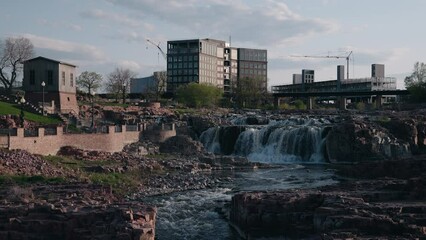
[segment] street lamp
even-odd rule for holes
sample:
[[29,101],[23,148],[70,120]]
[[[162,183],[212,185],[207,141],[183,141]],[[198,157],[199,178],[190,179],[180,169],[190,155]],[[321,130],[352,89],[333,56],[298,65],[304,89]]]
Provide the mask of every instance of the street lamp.
[[25,96],[22,96],[19,102],[20,102],[21,106],[20,118],[21,122],[21,127],[24,127],[24,116],[23,107],[26,101],[24,97]]
[[94,101],[95,91],[91,91],[91,107],[92,111],[91,120],[91,128],[93,132],[94,124]]
[[126,83],[123,83],[123,104],[125,104],[125,99],[126,87]]
[[45,93],[44,91],[45,87],[45,83],[43,80],[41,84],[42,88],[42,114],[44,117],[45,113],[44,108],[45,97]]

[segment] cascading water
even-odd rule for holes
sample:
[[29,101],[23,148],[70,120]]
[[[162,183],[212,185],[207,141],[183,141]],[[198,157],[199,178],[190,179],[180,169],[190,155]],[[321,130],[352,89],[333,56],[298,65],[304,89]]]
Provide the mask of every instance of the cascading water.
[[[231,154],[242,156],[246,156],[249,160],[259,162],[277,163],[300,162],[324,162],[324,157],[323,150],[324,140],[322,134],[324,126],[329,122],[322,120],[312,119],[293,118],[284,121],[272,122],[268,125],[264,126],[238,126],[241,132],[235,131],[229,131],[230,128],[235,128],[237,126],[230,126],[210,128],[199,137],[207,150],[214,153]],[[226,148],[232,147],[232,151],[222,151]],[[226,140],[227,144],[222,143]]]

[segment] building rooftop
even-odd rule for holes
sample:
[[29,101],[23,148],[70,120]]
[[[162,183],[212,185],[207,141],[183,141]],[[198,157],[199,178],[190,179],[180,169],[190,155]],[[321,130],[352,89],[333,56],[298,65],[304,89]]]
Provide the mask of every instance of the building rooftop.
[[29,62],[37,60],[44,60],[53,62],[61,64],[68,65],[73,67],[77,67],[76,65],[65,62],[52,59],[40,56],[24,61],[24,63],[27,62]]

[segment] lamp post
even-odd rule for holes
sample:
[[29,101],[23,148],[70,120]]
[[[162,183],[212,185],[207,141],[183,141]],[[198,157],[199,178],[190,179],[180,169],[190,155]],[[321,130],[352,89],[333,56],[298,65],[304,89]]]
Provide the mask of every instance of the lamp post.
[[45,93],[44,91],[45,87],[45,83],[43,80],[41,84],[42,88],[42,114],[44,117],[45,113],[44,108],[45,97]]
[[23,107],[26,101],[24,97],[25,96],[22,96],[19,102],[20,102],[21,106],[20,118],[21,122],[21,127],[24,127],[24,116]]
[[123,83],[123,97],[122,95],[123,100],[123,104],[125,104],[125,99],[126,87],[126,83]]
[[94,100],[95,92],[93,91],[91,91],[91,111],[92,109],[91,114],[92,112],[91,119],[91,128],[93,132],[94,126]]

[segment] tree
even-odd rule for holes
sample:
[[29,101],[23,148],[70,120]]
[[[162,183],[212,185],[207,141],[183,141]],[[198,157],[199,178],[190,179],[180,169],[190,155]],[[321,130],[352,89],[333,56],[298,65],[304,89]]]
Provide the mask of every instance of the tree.
[[405,84],[407,88],[407,90],[409,90],[414,101],[425,102],[426,100],[426,64],[418,62],[414,63],[414,67],[413,71],[411,75],[406,77],[405,80]]
[[193,107],[197,108],[202,107],[212,107],[217,106],[222,96],[222,90],[216,87],[211,85],[194,83],[189,83],[191,84],[184,85],[178,88],[176,94],[178,101],[184,103],[189,107]]
[[166,81],[167,75],[166,71],[162,71],[160,72],[154,72],[153,77],[154,80],[151,85],[147,86],[147,87],[144,93],[143,93],[147,99],[154,99],[158,101],[160,97],[166,90]]
[[124,102],[127,90],[129,87],[130,79],[136,76],[135,75],[130,69],[116,68],[115,70],[108,75],[107,85],[106,89],[109,93],[113,94],[117,102],[120,97],[120,94],[123,98],[123,104]]
[[0,41],[0,80],[6,90],[6,91],[10,92],[15,82],[17,77],[23,68],[23,61],[30,59],[34,54],[34,47],[30,40],[22,37],[16,38],[8,38],[4,41]]
[[264,81],[256,78],[251,78],[245,77],[247,78],[240,78],[234,88],[233,94],[235,99],[234,99],[240,107],[258,108],[262,103],[266,101],[269,96],[266,90],[266,86],[264,86]]
[[83,71],[77,79],[77,86],[81,89],[87,90],[85,91],[90,94],[93,92],[91,91],[95,91],[101,86],[102,78],[103,80],[102,75],[95,72],[91,72],[85,71],[84,73]]

